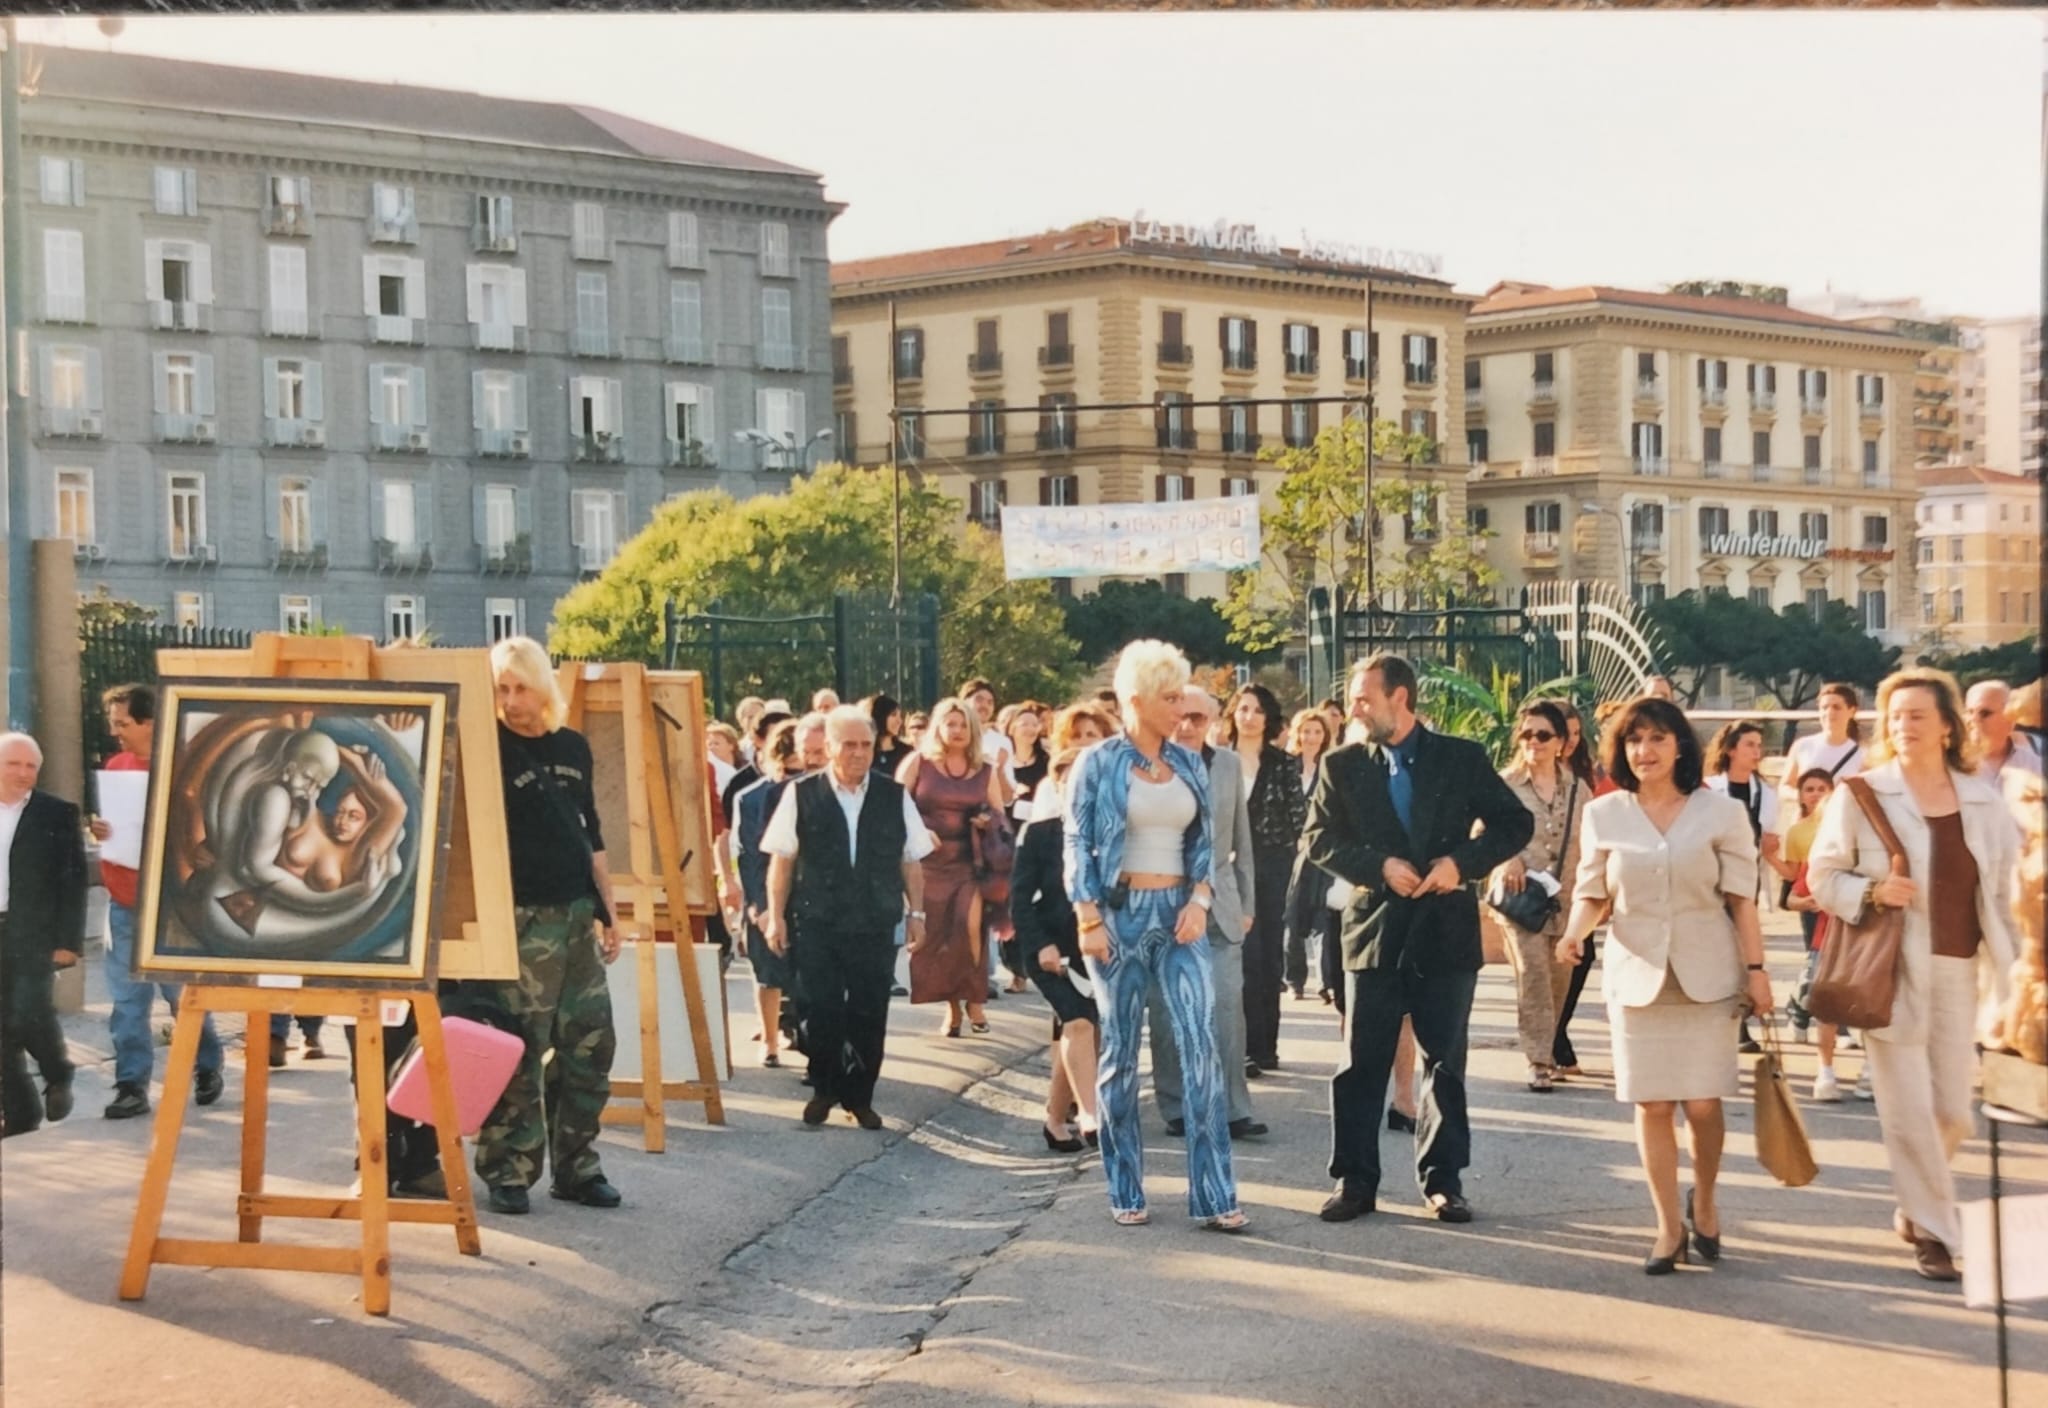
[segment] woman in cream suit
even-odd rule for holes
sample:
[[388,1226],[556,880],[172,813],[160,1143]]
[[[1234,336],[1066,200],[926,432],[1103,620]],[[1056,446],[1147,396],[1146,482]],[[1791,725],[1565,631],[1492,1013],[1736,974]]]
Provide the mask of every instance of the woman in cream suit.
[[[1914,667],[1884,680],[1876,702],[1881,735],[1870,750],[1873,768],[1862,775],[1906,853],[1907,874],[1894,876],[1885,845],[1847,786],[1838,787],[1827,803],[1808,863],[1808,885],[1821,908],[1851,924],[1872,905],[1904,910],[1903,941],[1890,1026],[1868,1031],[1867,1052],[1897,1205],[1893,1227],[1915,1250],[1918,1273],[1930,1280],[1956,1280],[1953,1254],[1960,1246],[1960,1224],[1950,1163],[1974,1123],[1970,1105],[1976,1036],[1991,1038],[2016,950],[2011,904],[2018,838],[2000,794],[1974,776],[1958,687],[1946,672]],[[1829,943],[1846,937],[1836,928]]]
[[[1608,729],[1605,766],[1622,791],[1592,801],[1585,812],[1573,907],[1557,949],[1560,962],[1577,963],[1581,945],[1606,912],[1612,912],[1604,982],[1614,1040],[1618,1100],[1635,1104],[1638,1152],[1650,1185],[1659,1229],[1644,1272],[1668,1275],[1692,1248],[1710,1263],[1720,1256],[1720,1225],[1714,1195],[1725,1131],[1722,1100],[1737,1092],[1736,1029],[1739,1003],[1767,1015],[1773,1005],[1756,910],[1758,851],[1741,803],[1702,786],[1702,758],[1697,738],[1682,712],[1670,701],[1644,696],[1626,706]],[[1695,1186],[1680,1205],[1674,1115],[1680,1103],[1686,1108]]]

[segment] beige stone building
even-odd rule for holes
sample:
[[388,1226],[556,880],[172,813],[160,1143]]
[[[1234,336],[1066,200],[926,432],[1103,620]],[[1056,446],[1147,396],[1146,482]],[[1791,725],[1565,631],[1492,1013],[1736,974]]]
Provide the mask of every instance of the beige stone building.
[[1921,344],[1776,304],[1740,299],[1503,282],[1469,312],[1464,376],[1470,481],[1468,519],[1499,534],[1492,546],[1506,592],[1531,581],[1580,578],[1615,580],[1647,600],[1691,588],[1739,592],[1772,607],[1837,598],[1858,607],[1867,628],[1890,642],[1911,636],[1916,607],[1909,542],[1915,500],[1913,386]]
[[1913,382],[1913,463],[1919,467],[1969,463],[1977,452],[1974,444],[1964,445],[1963,387],[1981,383],[1981,337],[1973,320],[1938,317],[1915,298],[1871,300],[1831,291],[1823,296],[1791,299],[1794,308],[1831,317],[1856,326],[1898,335],[1922,344]]
[[1984,321],[1981,328],[1983,338],[1980,407],[1982,432],[1974,462],[1996,470],[2040,478],[2048,458],[2044,456],[2044,444],[2048,444],[2048,424],[2043,418],[2041,322],[2037,316]]
[[[1474,299],[1439,279],[1382,267],[1421,260],[1377,250],[1329,247],[1289,248],[1247,226],[1195,228],[1101,218],[1061,231],[838,264],[833,273],[835,444],[855,464],[889,459],[892,394],[899,411],[899,462],[961,500],[965,519],[995,529],[1003,506],[1163,501],[1271,493],[1279,472],[1258,457],[1261,448],[1312,443],[1318,431],[1374,397],[1374,414],[1439,443],[1438,463],[1407,472],[1432,490],[1438,523],[1462,515],[1465,435],[1460,394],[1465,312]],[[1222,594],[1222,573],[1167,579],[1168,588],[1199,596]],[[1381,528],[1387,544],[1424,540],[1428,524],[1398,516]]]
[[2025,638],[2038,633],[2041,583],[2041,482],[1980,467],[1957,466],[1920,470],[1916,538],[1922,641],[1932,648],[1967,649]]

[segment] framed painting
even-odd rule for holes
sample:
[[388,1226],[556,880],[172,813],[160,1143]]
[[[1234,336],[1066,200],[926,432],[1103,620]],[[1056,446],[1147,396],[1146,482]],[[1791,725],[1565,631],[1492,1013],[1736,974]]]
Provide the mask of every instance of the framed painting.
[[452,810],[456,685],[342,681],[165,679],[160,684],[138,920],[136,977],[286,986],[428,987],[435,979],[443,865]]

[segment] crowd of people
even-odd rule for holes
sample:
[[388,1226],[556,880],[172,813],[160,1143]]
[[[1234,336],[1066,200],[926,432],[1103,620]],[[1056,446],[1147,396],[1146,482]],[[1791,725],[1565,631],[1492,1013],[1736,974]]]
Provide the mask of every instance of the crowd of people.
[[[1328,1003],[1340,1012],[1344,1045],[1330,1085],[1329,1223],[1372,1214],[1382,1190],[1382,1134],[1407,1131],[1421,1200],[1440,1222],[1473,1220],[1462,1177],[1473,1156],[1467,1067],[1475,983],[1493,943],[1514,981],[1516,1042],[1530,1092],[1549,1092],[1585,1073],[1569,1032],[1601,937],[1616,1100],[1629,1105],[1656,1224],[1644,1271],[1719,1260],[1724,1226],[1716,1195],[1738,1058],[1777,1009],[1760,918],[1769,908],[1797,914],[1808,958],[1786,1010],[1819,1054],[1811,1099],[1843,1099],[1837,1051],[1863,1052],[1853,1094],[1875,1099],[1902,1237],[1923,1277],[1954,1280],[1961,1236],[1951,1164],[1969,1130],[1977,1045],[2009,1042],[2018,1010],[2004,1003],[2021,944],[2013,904],[2028,809],[2039,805],[2042,760],[2006,687],[1910,668],[1883,681],[1866,741],[1853,686],[1829,683],[1776,778],[1766,776],[1764,725],[1737,719],[1706,741],[1661,681],[1584,719],[1569,699],[1531,698],[1516,713],[1508,764],[1429,725],[1411,664],[1381,653],[1354,666],[1342,697],[1289,714],[1256,682],[1214,698],[1173,646],[1140,640],[1121,652],[1110,689],[1057,710],[973,679],[920,714],[889,698],[748,699],[707,730],[723,902],[713,925],[752,969],[761,1066],[803,1055],[801,1123],[820,1127],[836,1112],[873,1131],[893,996],[936,1009],[939,1040],[988,1034],[987,1003],[1035,989],[1051,1012],[1051,1077],[1039,1135],[1050,1152],[1100,1151],[1111,1217],[1122,1226],[1147,1222],[1139,1075],[1147,1030],[1156,1114],[1187,1149],[1187,1213],[1220,1233],[1244,1230],[1231,1145],[1265,1135],[1250,1083],[1279,1068],[1284,1001]],[[519,1032],[527,1055],[476,1144],[491,1209],[518,1215],[546,1166],[555,1197],[602,1209],[620,1204],[595,1149],[615,1041],[603,968],[619,951],[588,744],[570,728],[543,648],[520,639],[493,648],[521,973],[517,982],[450,984],[443,1005]],[[0,927],[7,1134],[68,1114],[72,1073],[50,1002],[50,974],[83,950],[84,832],[76,809],[38,791],[35,741],[0,736]],[[1841,1033],[1805,1007],[1818,958],[1831,938],[1886,908],[1904,915],[1890,1024]],[[109,865],[114,1119],[149,1112],[152,1002],[178,992],[131,978],[136,876]],[[118,767],[147,768],[154,740],[151,691],[126,685],[104,699]],[[432,1197],[441,1186],[433,1143],[393,1115],[393,1191]],[[223,1089],[221,1045],[209,1028],[198,1051],[197,1100],[218,1101]],[[1692,1177],[1681,1189],[1680,1122]]]

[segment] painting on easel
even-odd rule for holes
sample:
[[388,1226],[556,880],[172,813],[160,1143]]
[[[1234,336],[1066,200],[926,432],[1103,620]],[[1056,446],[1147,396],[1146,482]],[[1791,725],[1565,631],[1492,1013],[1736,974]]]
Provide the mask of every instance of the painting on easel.
[[420,987],[433,981],[441,863],[448,832],[454,686],[302,680],[250,683],[173,679],[162,682],[158,710],[160,745],[154,758],[136,962],[139,974],[221,982],[296,979],[306,984]]

